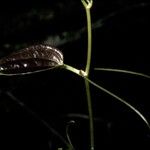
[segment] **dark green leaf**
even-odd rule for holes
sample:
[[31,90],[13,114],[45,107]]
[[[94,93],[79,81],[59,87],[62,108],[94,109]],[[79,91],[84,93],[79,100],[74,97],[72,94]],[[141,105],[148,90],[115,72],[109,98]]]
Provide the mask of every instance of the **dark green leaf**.
[[26,74],[36,72],[38,72],[56,67],[63,65],[63,56],[61,52],[57,49],[48,45],[36,45],[20,50],[19,52],[13,53],[8,56],[4,58],[0,59],[0,70],[1,74],[15,74],[13,75],[22,74]]

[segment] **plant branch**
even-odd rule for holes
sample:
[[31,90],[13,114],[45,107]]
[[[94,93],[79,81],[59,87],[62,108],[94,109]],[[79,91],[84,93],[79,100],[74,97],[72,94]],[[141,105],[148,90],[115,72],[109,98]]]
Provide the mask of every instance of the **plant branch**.
[[80,76],[80,70],[77,69],[69,65],[65,64],[63,64],[63,68],[72,72]]

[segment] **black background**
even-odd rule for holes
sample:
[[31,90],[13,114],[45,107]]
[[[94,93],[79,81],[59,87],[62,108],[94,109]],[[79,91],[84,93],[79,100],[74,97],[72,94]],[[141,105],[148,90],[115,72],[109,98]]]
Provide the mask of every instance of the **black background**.
[[[39,116],[46,121],[66,139],[65,129],[68,121],[75,120],[76,124],[70,127],[70,136],[76,149],[86,149],[89,145],[87,109],[85,89],[83,79],[68,71],[60,69],[55,69],[50,71],[24,76],[10,77],[0,76],[0,84],[0,150],[13,149],[42,149],[40,150],[56,149],[59,147],[65,147],[64,143],[56,136],[52,133],[37,119],[25,108],[16,103],[8,93],[12,93],[18,100],[22,102]],[[150,3],[145,0],[115,0],[111,1],[107,0],[95,0],[91,11],[93,28],[93,45],[91,71],[90,78],[97,83],[121,97],[137,108],[150,121],[149,101],[150,99],[149,93],[150,85],[150,81],[141,77],[118,73],[102,72],[93,70],[97,67],[125,69],[149,74],[150,61],[149,56],[149,45],[150,25],[149,21],[150,15]],[[35,44],[46,43],[57,47],[64,53],[64,62],[80,69],[84,69],[86,58],[86,19],[84,10],[80,0],[76,1],[72,0],[68,1],[51,0],[39,1],[32,0],[20,1],[16,0],[10,1],[6,0],[1,2],[0,9],[0,57],[6,56],[10,53]],[[92,86],[91,91],[93,107],[95,119],[95,141],[96,149],[106,149],[110,146],[116,149],[137,147],[141,146],[143,150],[150,148],[150,137],[148,129],[142,120],[131,110],[113,98],[97,89]]]

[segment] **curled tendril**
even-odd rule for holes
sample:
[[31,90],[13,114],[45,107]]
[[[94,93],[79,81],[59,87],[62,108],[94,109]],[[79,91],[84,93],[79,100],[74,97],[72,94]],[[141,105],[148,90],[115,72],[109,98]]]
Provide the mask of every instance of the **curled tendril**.
[[81,0],[81,1],[86,9],[90,9],[91,8],[93,4],[93,0]]
[[70,148],[69,150],[75,150],[75,149],[72,143],[70,138],[69,133],[70,126],[75,124],[75,122],[76,121],[73,120],[69,121],[66,127],[66,133],[67,139],[70,145],[69,149]]

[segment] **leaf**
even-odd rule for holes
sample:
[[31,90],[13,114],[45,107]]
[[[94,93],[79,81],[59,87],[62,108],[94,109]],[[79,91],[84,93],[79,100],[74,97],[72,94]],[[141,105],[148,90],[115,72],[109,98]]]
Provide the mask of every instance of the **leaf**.
[[38,72],[56,67],[64,65],[63,64],[63,54],[57,49],[48,45],[44,45],[40,44],[41,45],[36,45],[20,50],[19,52],[13,53],[8,56],[1,59],[0,60],[0,74],[3,75],[16,75],[29,74],[34,72]]

